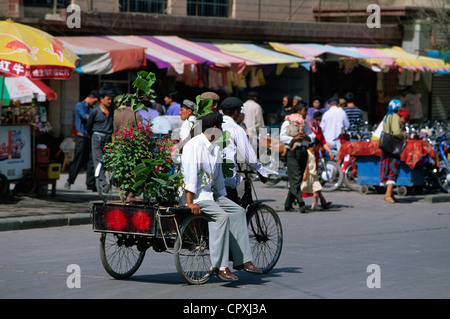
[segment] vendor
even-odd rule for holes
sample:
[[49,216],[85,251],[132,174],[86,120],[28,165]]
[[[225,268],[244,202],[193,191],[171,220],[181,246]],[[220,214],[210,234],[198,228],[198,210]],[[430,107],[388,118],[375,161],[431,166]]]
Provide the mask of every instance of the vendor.
[[[381,155],[380,164],[380,185],[386,185],[386,191],[384,199],[386,203],[396,203],[396,199],[393,194],[393,188],[399,175],[401,162],[399,157],[390,154],[383,151]],[[401,102],[394,98],[389,104],[388,111],[382,122],[383,128],[383,132],[388,133],[400,139],[406,139],[407,137],[404,131],[404,125],[407,114],[403,110],[400,114],[401,106]],[[403,117],[403,120],[400,118]]]

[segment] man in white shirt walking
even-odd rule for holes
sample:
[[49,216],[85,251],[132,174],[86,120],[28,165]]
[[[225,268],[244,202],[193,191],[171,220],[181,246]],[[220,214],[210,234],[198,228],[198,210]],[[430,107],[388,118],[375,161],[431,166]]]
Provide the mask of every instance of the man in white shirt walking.
[[248,100],[243,104],[244,108],[245,118],[245,124],[247,128],[247,131],[252,132],[250,133],[257,136],[259,129],[265,127],[263,116],[263,111],[261,107],[257,102],[258,96],[257,92],[252,91],[248,93]]
[[332,150],[335,146],[338,150],[340,147],[339,137],[342,132],[344,128],[348,128],[350,124],[346,112],[341,108],[337,106],[339,102],[337,98],[331,98],[329,101],[329,111],[325,112],[322,118],[320,125],[323,131],[324,136],[327,143]]
[[226,192],[222,167],[222,157],[219,146],[211,143],[222,134],[221,127],[224,118],[218,111],[203,116],[202,121],[202,133],[189,140],[184,147],[181,162],[184,179],[184,193],[186,200],[186,205],[193,214],[206,214],[213,220],[208,223],[209,229],[209,243],[211,262],[218,277],[227,281],[234,281],[238,279],[228,268],[229,252],[231,251],[235,268],[254,273],[262,273],[262,271],[254,266],[251,261],[252,257],[246,220],[246,213],[244,209],[226,197]]
[[[280,142],[284,144],[289,144],[297,142],[302,144],[294,149],[289,149],[286,155],[289,189],[285,199],[284,207],[286,211],[294,211],[292,204],[297,201],[299,205],[299,213],[307,213],[307,208],[302,197],[301,186],[304,171],[307,164],[308,156],[306,147],[311,140],[310,136],[312,133],[308,124],[306,122],[303,132],[299,132],[298,136],[292,137],[287,134],[287,128],[291,121],[285,120],[282,125],[280,131]],[[293,107],[293,113],[298,113],[305,119],[307,112],[307,105],[303,103],[300,103]]]
[[225,178],[225,184],[228,198],[232,199],[233,201],[238,202],[238,198],[237,189],[242,179],[241,175],[237,173],[237,163],[245,163],[255,170],[263,183],[267,182],[267,174],[263,166],[258,159],[249,141],[245,130],[239,125],[236,122],[240,114],[243,103],[239,98],[233,97],[228,97],[221,104],[221,108],[224,115],[222,129],[230,133],[229,143],[224,149],[225,160],[234,163],[233,176]]

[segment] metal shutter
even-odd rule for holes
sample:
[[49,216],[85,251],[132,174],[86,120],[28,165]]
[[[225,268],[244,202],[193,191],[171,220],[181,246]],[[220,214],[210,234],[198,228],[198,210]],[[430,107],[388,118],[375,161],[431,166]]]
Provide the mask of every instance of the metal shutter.
[[444,75],[434,74],[432,81],[432,99],[431,120],[446,120],[450,115],[450,75]]

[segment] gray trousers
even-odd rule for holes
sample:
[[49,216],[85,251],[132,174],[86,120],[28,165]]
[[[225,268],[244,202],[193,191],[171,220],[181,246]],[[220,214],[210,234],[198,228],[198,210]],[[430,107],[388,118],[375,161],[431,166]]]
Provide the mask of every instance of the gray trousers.
[[246,219],[246,212],[243,208],[224,196],[215,196],[214,201],[208,200],[197,202],[202,212],[210,217],[213,221],[208,223],[209,229],[209,244],[212,266],[216,268],[223,267],[228,267],[229,259],[229,252],[231,251],[234,266],[239,266],[252,260],[252,254],[250,246],[249,238]]
[[[94,168],[94,172],[95,171],[99,163],[102,162],[102,158],[104,153],[103,148],[105,144],[111,142],[111,135],[107,135],[99,133],[94,132],[92,136],[91,144],[92,150],[92,159]],[[106,182],[105,171],[104,167],[102,165],[102,169],[100,170],[99,181],[101,186],[105,186]]]
[[301,183],[303,178],[303,174],[307,164],[308,156],[307,150],[305,149],[296,148],[294,151],[289,150],[287,154],[287,169],[289,186],[289,190],[286,196],[285,203],[285,208],[290,208],[296,199],[301,207],[304,205],[304,201],[302,197],[301,187]]

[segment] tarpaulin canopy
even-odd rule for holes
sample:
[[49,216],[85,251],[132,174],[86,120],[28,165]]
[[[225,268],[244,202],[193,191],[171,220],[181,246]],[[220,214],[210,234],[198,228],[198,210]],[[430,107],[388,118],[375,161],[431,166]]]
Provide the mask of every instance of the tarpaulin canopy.
[[182,74],[184,71],[184,65],[197,64],[198,61],[189,56],[176,52],[153,40],[154,37],[134,36],[109,36],[108,38],[119,43],[142,47],[145,51],[145,55],[147,59],[155,63],[158,68],[167,68],[172,67],[177,73]]
[[406,69],[416,71],[440,72],[449,69],[449,65],[446,65],[444,61],[437,59],[413,54],[409,53],[397,46],[389,48],[352,47],[339,47],[330,45],[310,44],[286,44],[270,42],[271,46],[278,51],[310,59],[315,58],[321,58],[323,54],[328,53],[340,56],[342,61],[347,62],[357,61],[362,64],[369,67],[377,67],[380,72],[384,67],[397,68],[400,70]]
[[247,60],[250,65],[277,65],[279,66],[277,74],[283,67],[297,67],[301,65],[307,69],[309,69],[309,65],[311,61],[293,55],[280,53],[251,43],[225,43],[213,42],[209,43],[201,42],[196,42],[206,47],[240,58]]
[[248,63],[246,60],[205,47],[195,42],[186,40],[176,36],[156,36],[152,38],[174,51],[190,56],[202,64],[209,65],[213,65],[217,67],[223,67],[230,68],[232,72],[240,73],[246,65],[252,65],[252,63]]
[[444,52],[433,50],[427,50],[426,53],[428,57],[439,59],[445,61],[448,68],[444,70],[436,72],[436,73],[443,74],[450,74],[450,63],[449,65],[450,59],[450,53],[448,52]]
[[75,36],[77,37],[59,37],[57,38],[73,51],[76,55],[80,57],[80,61],[76,69],[77,73],[96,74],[108,74],[124,70],[146,68],[145,50],[141,47],[125,44],[103,37]]
[[379,53],[385,57],[394,59],[396,65],[400,68],[405,69],[416,71],[425,71],[434,72],[443,71],[450,68],[443,60],[412,54],[405,51],[399,47],[395,46],[391,48],[378,48],[376,49]]
[[270,44],[275,50],[302,57],[306,58],[311,59],[317,58],[323,54],[328,53],[340,56],[355,58],[366,58],[370,57],[362,53],[355,48],[347,47],[336,47],[331,45],[313,44],[285,44],[270,42]]

